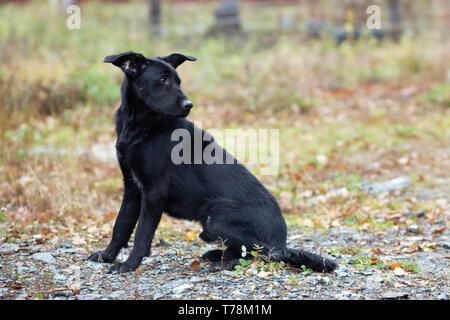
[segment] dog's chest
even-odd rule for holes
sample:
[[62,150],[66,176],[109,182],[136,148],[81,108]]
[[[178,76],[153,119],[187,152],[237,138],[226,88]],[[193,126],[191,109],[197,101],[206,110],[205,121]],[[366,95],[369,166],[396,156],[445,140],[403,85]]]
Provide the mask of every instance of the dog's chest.
[[124,127],[118,136],[116,143],[116,151],[119,161],[127,163],[127,164],[131,164],[133,157],[138,151],[139,147],[142,142],[143,134],[131,128]]
[[137,151],[137,146],[124,141],[120,141],[118,138],[116,145],[116,150],[118,161],[123,165],[129,168],[131,172],[131,176],[133,180],[137,187],[141,190],[143,189],[142,183],[140,179],[136,173],[137,168],[133,168],[137,165],[134,160],[134,156]]

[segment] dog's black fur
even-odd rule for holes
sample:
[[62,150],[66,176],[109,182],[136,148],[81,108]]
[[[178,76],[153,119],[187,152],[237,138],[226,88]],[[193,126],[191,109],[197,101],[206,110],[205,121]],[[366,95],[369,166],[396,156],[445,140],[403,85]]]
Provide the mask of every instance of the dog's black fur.
[[[118,161],[123,174],[124,184],[123,201],[114,228],[111,242],[105,250],[93,253],[87,258],[92,261],[113,263],[121,248],[126,247],[135,226],[139,219],[135,235],[134,246],[126,262],[114,264],[110,271],[127,272],[137,269],[143,258],[150,255],[152,239],[163,212],[177,218],[199,221],[204,229],[200,236],[205,242],[223,241],[227,247],[225,251],[213,250],[204,254],[202,258],[212,262],[211,268],[216,269],[237,265],[244,245],[249,252],[256,246],[263,247],[262,255],[269,256],[271,261],[282,261],[299,268],[303,265],[316,271],[333,271],[337,266],[335,262],[299,249],[286,248],[286,224],[276,200],[264,186],[242,165],[235,160],[230,164],[174,164],[171,160],[172,149],[178,142],[171,139],[173,131],[181,128],[189,131],[193,142],[195,134],[208,134],[185,119],[192,105],[180,87],[180,80],[175,69],[186,60],[195,61],[193,57],[177,54],[149,59],[138,53],[126,52],[106,57],[104,62],[111,63],[121,68],[125,74],[121,89],[122,103],[116,114],[116,131],[118,137],[116,147]],[[211,143],[217,144],[213,139],[202,144],[203,149]],[[225,157],[233,157],[225,152]]]

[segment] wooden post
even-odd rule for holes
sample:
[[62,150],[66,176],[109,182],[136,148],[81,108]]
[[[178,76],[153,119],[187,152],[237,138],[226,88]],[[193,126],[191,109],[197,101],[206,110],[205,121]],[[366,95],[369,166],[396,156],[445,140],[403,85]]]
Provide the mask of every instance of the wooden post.
[[395,41],[399,41],[401,37],[403,29],[402,20],[402,13],[401,15],[402,8],[401,1],[399,0],[388,0],[388,12],[392,39]]
[[149,9],[150,26],[150,30],[151,34],[158,35],[162,34],[161,33],[161,0],[149,0],[149,4],[150,10]]

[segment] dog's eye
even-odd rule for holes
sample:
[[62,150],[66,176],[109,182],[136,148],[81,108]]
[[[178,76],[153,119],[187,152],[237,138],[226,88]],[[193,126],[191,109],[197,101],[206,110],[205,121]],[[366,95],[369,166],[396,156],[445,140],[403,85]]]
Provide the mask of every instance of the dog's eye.
[[168,79],[164,77],[159,80],[161,84],[164,84],[162,85],[166,84],[167,80]]

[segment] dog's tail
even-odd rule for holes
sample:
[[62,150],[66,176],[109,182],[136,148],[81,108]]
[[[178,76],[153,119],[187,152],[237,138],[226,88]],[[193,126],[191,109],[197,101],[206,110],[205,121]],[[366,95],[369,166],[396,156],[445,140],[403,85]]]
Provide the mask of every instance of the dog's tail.
[[335,270],[338,266],[334,261],[320,256],[310,252],[299,249],[286,248],[288,249],[283,250],[283,254],[279,255],[275,255],[275,260],[284,262],[296,268],[303,268],[305,267],[317,272],[331,272]]

